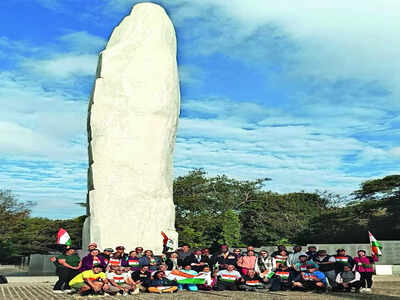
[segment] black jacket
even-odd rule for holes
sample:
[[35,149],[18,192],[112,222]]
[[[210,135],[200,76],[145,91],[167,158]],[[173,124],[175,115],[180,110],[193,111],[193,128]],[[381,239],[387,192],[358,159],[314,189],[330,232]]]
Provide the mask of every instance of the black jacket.
[[219,269],[226,269],[227,265],[231,264],[237,267],[237,258],[231,251],[224,256],[222,253],[214,254],[211,260],[212,267],[214,267],[217,262],[219,266]]
[[200,261],[198,261],[198,260],[194,254],[189,255],[184,261],[184,265],[191,265],[192,269],[197,272],[201,272],[204,267],[204,265],[200,266],[195,266],[195,264],[197,264],[200,262],[207,264],[205,265],[210,265],[210,259],[206,256],[200,256]]

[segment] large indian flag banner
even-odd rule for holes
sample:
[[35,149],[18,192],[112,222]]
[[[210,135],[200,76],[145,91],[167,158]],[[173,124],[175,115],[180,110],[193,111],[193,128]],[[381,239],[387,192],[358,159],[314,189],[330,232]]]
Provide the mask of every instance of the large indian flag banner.
[[372,232],[367,232],[369,233],[369,237],[371,246],[372,253],[381,257],[382,253],[381,249],[383,248],[382,246],[375,238],[371,233]]
[[66,230],[62,228],[60,228],[57,235],[57,244],[62,245],[64,245],[71,246],[72,242],[70,237]]
[[176,280],[179,284],[205,284],[207,275],[203,274],[199,275],[195,275],[191,274],[178,270],[174,270],[168,275],[168,279],[172,280]]

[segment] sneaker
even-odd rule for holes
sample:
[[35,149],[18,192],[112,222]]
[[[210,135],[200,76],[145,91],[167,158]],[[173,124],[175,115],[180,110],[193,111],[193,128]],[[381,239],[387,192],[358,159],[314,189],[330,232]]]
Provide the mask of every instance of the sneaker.
[[65,293],[61,290],[53,290],[52,292],[58,294],[60,294]]
[[372,293],[372,292],[371,288],[366,288],[365,291],[365,293]]
[[68,294],[73,292],[73,290],[69,289],[65,289],[67,290],[63,290],[63,292]]

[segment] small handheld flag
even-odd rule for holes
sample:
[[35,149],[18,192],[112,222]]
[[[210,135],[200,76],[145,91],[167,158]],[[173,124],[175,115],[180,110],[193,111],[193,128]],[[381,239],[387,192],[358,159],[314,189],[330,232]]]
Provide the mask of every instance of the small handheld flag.
[[168,251],[168,250],[172,250],[174,246],[173,240],[169,239],[167,235],[162,231],[161,230],[161,234],[163,238],[163,253],[169,252]]
[[375,238],[371,233],[372,232],[367,232],[369,233],[369,237],[371,246],[372,253],[375,255],[381,256],[382,254],[382,253],[381,249],[383,248],[382,246]]
[[72,242],[70,237],[66,230],[62,228],[60,228],[57,234],[57,244],[62,245],[71,246]]

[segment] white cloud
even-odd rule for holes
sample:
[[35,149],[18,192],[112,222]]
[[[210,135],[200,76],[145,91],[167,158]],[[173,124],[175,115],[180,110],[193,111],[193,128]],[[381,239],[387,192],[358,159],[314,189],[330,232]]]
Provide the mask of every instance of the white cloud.
[[400,147],[392,147],[394,148],[390,149],[390,153],[394,156],[396,157],[400,157]]
[[23,68],[28,69],[32,72],[34,72],[40,76],[62,78],[89,76],[91,75],[94,76],[96,68],[97,62],[97,55],[86,54],[78,55],[68,53],[66,54],[62,54],[49,58],[41,60],[35,59],[27,59],[21,64]]
[[[277,109],[268,109],[258,104],[245,102],[238,103],[231,100],[214,98],[206,100],[189,100],[183,102],[183,111],[188,116],[181,119],[178,135],[175,158],[176,174],[182,175],[192,168],[204,168],[212,175],[224,173],[242,179],[268,177],[274,179],[267,183],[267,188],[281,192],[292,192],[304,189],[308,191],[327,189],[339,193],[347,193],[353,191],[363,181],[372,176],[386,176],[389,171],[384,166],[380,170],[362,169],[373,162],[379,162],[389,167],[397,161],[391,157],[389,150],[363,142],[352,136],[372,120],[375,122],[385,115],[379,111],[368,113],[362,108],[352,110],[353,126],[347,126],[350,116],[343,111],[329,118],[325,118],[318,109],[309,112],[308,117],[298,117],[295,112],[283,112]],[[201,112],[205,114],[204,118],[189,117]],[[260,119],[256,122],[251,118],[256,112]],[[353,156],[352,161],[345,161],[348,156]],[[351,172],[350,168],[357,168],[357,172]]]
[[202,82],[202,78],[204,77],[204,73],[201,68],[198,67],[194,65],[180,65],[179,68],[179,75],[180,83],[183,84],[200,86]]
[[104,38],[91,34],[86,31],[76,31],[65,34],[58,39],[66,44],[72,51],[79,53],[90,53],[97,52],[103,49],[106,45],[106,41]]

